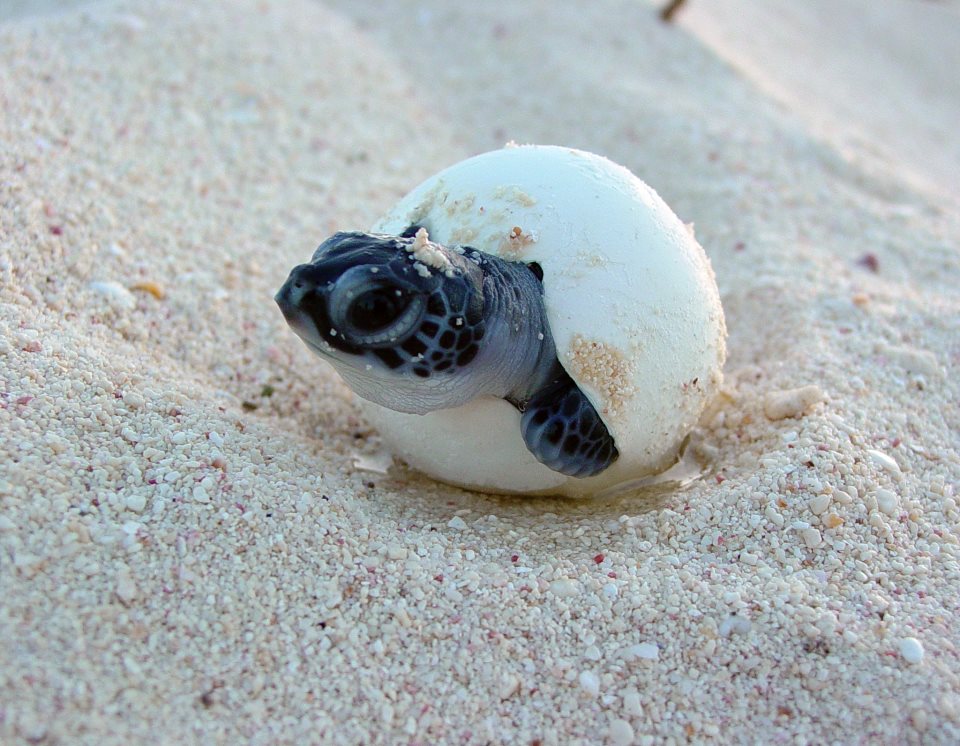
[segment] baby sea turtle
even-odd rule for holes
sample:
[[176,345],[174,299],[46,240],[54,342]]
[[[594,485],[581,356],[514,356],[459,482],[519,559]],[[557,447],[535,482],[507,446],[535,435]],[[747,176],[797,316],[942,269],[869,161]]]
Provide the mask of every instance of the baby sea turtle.
[[291,327],[311,349],[329,361],[359,396],[396,411],[417,414],[459,406],[480,397],[502,397],[521,412],[521,433],[526,446],[539,462],[567,476],[588,477],[604,471],[620,455],[611,435],[592,404],[559,363],[543,299],[543,274],[538,264],[510,261],[468,246],[446,246],[430,241],[426,228],[412,226],[398,236],[358,232],[338,232],[320,245],[310,263],[295,267],[275,299]]

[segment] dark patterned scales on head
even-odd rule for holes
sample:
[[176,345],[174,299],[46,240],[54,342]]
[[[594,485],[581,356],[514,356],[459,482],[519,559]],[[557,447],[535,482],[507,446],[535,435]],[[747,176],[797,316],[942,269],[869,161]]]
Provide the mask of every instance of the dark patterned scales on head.
[[606,469],[619,456],[614,441],[591,403],[559,364],[543,303],[542,272],[538,266],[507,261],[471,247],[446,247],[430,241],[426,229],[414,225],[400,236],[350,232],[337,233],[319,246],[310,263],[295,267],[275,298],[289,324],[308,346],[332,364],[357,394],[378,404],[402,412],[424,414],[433,410],[456,407],[483,395],[504,398],[522,412],[521,431],[527,447],[537,459],[555,471],[578,477],[592,476]]

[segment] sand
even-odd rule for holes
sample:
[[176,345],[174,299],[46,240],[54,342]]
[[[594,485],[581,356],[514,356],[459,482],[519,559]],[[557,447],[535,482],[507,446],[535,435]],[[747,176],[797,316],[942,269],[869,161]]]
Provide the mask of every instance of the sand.
[[[706,39],[696,0],[670,27],[637,2],[541,5],[492,2],[470,10],[441,2],[211,2],[165,7],[135,1],[13,5],[0,27],[0,738],[4,743],[647,743],[718,742],[955,743],[960,741],[960,545],[960,408],[959,190],[920,153],[898,153],[894,140],[851,150],[841,120],[868,146],[877,131],[815,95],[774,96],[777,65],[763,67],[763,44],[732,51],[723,33]],[[705,473],[688,485],[594,501],[498,498],[447,487],[388,461],[345,386],[289,332],[270,298],[288,272],[333,230],[366,227],[404,192],[441,167],[509,140],[566,144],[605,154],[644,177],[696,230],[716,269],[730,331],[725,393],[693,438]],[[933,59],[951,40],[949,25],[925,22],[910,55],[830,68],[837,92],[853,86],[904,133],[952,132],[948,106],[913,109],[895,93],[928,99]],[[813,61],[849,59],[834,33],[793,38]],[[912,28],[924,4],[894,0],[875,11],[885,28]],[[879,64],[914,84],[862,93]],[[846,14],[862,49],[883,32]],[[790,6],[815,28],[827,3]],[[792,17],[765,17],[780,34]]]

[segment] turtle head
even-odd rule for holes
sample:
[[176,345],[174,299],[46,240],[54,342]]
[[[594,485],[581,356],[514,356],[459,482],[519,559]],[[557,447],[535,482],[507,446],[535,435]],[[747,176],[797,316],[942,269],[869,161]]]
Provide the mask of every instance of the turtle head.
[[331,362],[358,395],[399,411],[428,411],[446,405],[452,385],[451,374],[468,366],[475,356],[484,333],[482,270],[458,251],[429,242],[425,229],[411,230],[400,236],[352,232],[337,233],[320,245],[310,263],[294,267],[275,299],[290,326],[310,348]]

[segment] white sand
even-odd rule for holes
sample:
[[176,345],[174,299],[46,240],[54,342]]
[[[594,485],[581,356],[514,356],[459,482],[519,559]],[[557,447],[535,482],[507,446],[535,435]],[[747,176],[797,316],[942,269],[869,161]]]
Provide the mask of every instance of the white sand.
[[[143,2],[100,2],[62,13],[7,20],[0,30],[0,738],[11,743],[649,743],[664,742],[960,742],[960,517],[954,492],[960,480],[960,293],[960,228],[950,188],[919,189],[861,149],[854,163],[804,116],[771,101],[679,26],[666,27],[636,1],[550,5],[492,2],[470,12],[441,2],[331,3],[204,0],[174,9]],[[290,268],[333,230],[364,227],[417,181],[446,164],[511,139],[586,147],[624,163],[654,186],[696,230],[716,269],[730,330],[727,395],[696,440],[710,464],[706,476],[685,489],[592,502],[491,498],[453,489],[397,467],[388,476],[356,468],[382,465],[377,439],[360,420],[348,390],[292,336],[270,299]],[[878,60],[925,86],[930,64],[919,36],[914,57]],[[885,23],[906,28],[920,3],[890,2]],[[829,41],[814,34],[803,41],[812,60],[830,55]]]
[[940,189],[960,200],[960,137],[956,136],[960,117],[960,60],[960,2],[953,0],[920,1],[914,0],[803,0],[767,0],[745,3],[741,0],[698,0],[678,16],[678,23],[695,33],[771,97],[787,106],[815,133],[867,170],[881,169],[916,187]]

